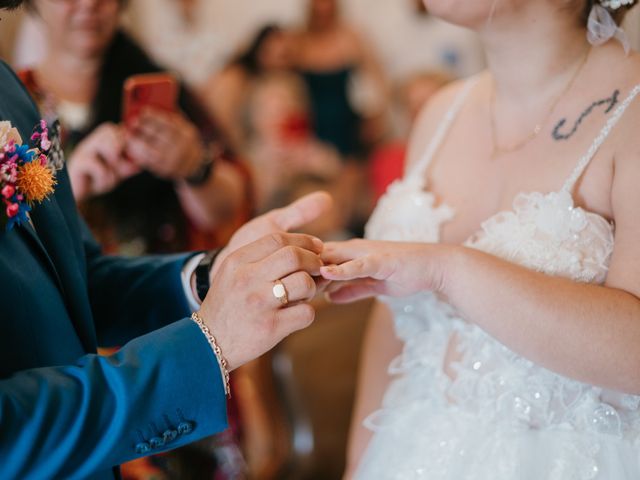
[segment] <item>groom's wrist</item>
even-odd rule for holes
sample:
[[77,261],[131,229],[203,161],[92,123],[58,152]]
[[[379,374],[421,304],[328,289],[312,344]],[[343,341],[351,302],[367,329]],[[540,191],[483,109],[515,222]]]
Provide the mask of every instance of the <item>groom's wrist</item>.
[[221,250],[222,249],[216,249],[205,253],[204,255],[199,255],[198,262],[191,276],[191,282],[192,290],[199,304],[202,304],[208,292],[213,279],[212,278],[212,267]]
[[190,311],[197,311],[201,303],[197,295],[194,271],[203,257],[205,256],[206,252],[198,253],[190,257],[183,266],[181,272],[181,280],[183,289]]
[[213,278],[212,273],[213,265],[222,249],[208,251],[195,254],[186,261],[181,271],[181,279],[183,288],[189,307],[192,312],[198,310],[205,298]]

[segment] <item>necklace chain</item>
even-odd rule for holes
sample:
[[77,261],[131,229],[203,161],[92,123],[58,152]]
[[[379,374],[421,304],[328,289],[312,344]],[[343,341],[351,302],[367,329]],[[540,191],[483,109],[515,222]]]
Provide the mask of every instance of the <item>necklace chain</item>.
[[534,139],[536,138],[555,110],[560,101],[571,89],[587,61],[591,49],[589,48],[585,53],[579,65],[563,90],[556,97],[551,104],[546,114],[543,118],[541,122],[537,123],[532,131],[523,139],[509,146],[501,146],[498,144],[496,123],[495,114],[495,81],[492,86],[489,103],[492,143],[492,149],[491,158],[494,159],[502,155],[515,152],[523,148]]

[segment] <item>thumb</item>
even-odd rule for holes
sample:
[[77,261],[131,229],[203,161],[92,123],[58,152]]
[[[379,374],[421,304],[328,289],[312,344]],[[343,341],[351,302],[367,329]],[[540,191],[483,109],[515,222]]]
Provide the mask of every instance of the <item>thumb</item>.
[[326,192],[322,191],[318,191],[307,195],[301,198],[287,206],[276,210],[272,212],[272,218],[277,227],[285,231],[297,229],[311,222],[319,217],[330,209],[333,203],[332,197]]

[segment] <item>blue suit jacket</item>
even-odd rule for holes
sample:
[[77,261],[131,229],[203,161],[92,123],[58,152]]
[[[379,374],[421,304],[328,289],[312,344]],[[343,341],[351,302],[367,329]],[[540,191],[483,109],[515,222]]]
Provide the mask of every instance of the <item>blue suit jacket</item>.
[[[118,477],[117,464],[145,455],[175,448],[226,428],[226,404],[220,372],[213,352],[196,324],[191,321],[179,275],[186,256],[128,259],[103,256],[77,213],[66,170],[59,172],[55,196],[32,209],[32,224],[0,232],[0,479],[97,479]],[[26,142],[39,119],[35,106],[11,70],[0,61],[0,120],[10,120]],[[96,346],[125,345],[118,353],[108,358],[96,355]]]

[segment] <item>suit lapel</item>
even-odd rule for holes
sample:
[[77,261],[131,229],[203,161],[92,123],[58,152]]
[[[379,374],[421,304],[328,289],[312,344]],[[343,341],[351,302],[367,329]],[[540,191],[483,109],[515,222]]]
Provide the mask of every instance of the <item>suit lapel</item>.
[[[78,238],[74,241],[69,225],[58,202],[58,195],[63,191],[60,200],[68,211],[75,208],[65,172],[60,170],[59,183],[56,193],[42,203],[34,206],[31,215],[35,230],[29,225],[24,225],[17,228],[38,253],[55,279],[66,302],[69,315],[86,352],[96,352],[96,335],[87,291],[86,266],[84,262],[84,250]],[[0,60],[0,86],[2,90],[0,97],[0,120],[9,120],[19,131],[24,143],[28,142],[33,128],[39,120],[39,114],[34,104],[11,70]]]
[[36,229],[37,235],[57,274],[69,309],[70,316],[86,351],[95,353],[96,345],[96,336],[88,297],[86,280],[83,274],[84,265],[78,257],[74,247],[74,241],[54,194],[50,199],[34,207],[31,213],[31,217]]
[[43,261],[60,290],[64,293],[64,287],[53,262],[47,251],[33,227],[30,223],[26,223],[16,227],[24,239],[31,244]]

